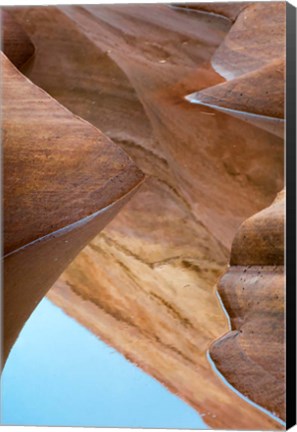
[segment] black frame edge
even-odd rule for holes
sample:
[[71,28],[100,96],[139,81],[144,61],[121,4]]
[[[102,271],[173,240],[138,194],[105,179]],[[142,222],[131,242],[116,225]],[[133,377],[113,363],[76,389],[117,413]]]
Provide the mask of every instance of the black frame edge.
[[286,202],[286,272],[287,279],[286,286],[286,393],[286,429],[293,427],[296,423],[296,8],[286,1],[286,109],[286,193],[287,197]]

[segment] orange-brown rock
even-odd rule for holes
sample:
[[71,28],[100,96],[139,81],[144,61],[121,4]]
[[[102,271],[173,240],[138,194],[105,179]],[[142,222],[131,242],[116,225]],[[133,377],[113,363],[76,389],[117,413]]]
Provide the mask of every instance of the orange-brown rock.
[[[282,2],[271,2],[268,6],[263,3],[247,3],[244,8],[239,2],[234,10],[238,16],[229,33],[212,58],[211,63],[215,70],[228,80],[227,81],[191,94],[187,97],[191,102],[218,109],[229,114],[281,137],[284,133],[284,105],[285,83],[285,24],[286,4]],[[229,13],[229,7],[233,10],[232,5],[222,4],[222,14],[225,10]],[[208,4],[200,6],[209,8]],[[271,19],[267,20],[267,12]]]
[[[238,396],[222,382],[208,361],[206,354],[210,344],[228,330],[228,323],[213,288],[228,263],[232,241],[241,222],[269,205],[283,185],[283,133],[273,128],[261,128],[254,120],[261,117],[254,114],[252,123],[214,108],[189,103],[185,98],[189,94],[219,85],[226,79],[212,68],[213,58],[218,59],[222,45],[230,49],[231,43],[227,40],[233,28],[231,20],[213,15],[175,8],[168,5],[146,5],[102,6],[74,6],[12,9],[13,16],[23,25],[37,48],[36,57],[24,70],[30,79],[75,113],[91,122],[126,150],[137,164],[151,178],[104,231],[93,239],[68,268],[49,293],[51,299],[93,332],[161,382],[195,408],[209,425],[218,428],[253,429],[282,429],[282,425]],[[260,9],[261,37],[250,46],[249,56],[261,57],[258,44],[267,39],[271,21],[277,21],[278,8],[266,4],[266,22]],[[239,19],[245,10],[233,12]],[[240,75],[244,69],[244,61],[240,60]],[[234,52],[229,58],[234,70]],[[241,54],[244,49],[243,37],[241,42]]]
[[20,330],[38,303],[71,260],[94,235],[98,233],[115,214],[143,179],[142,174],[127,155],[94,127],[75,116],[22,75],[10,62],[5,55],[1,53],[1,67],[3,79],[3,115],[2,119],[3,141],[4,189],[4,295],[3,299],[4,315],[4,346],[3,353],[5,359]]
[[231,266],[250,266],[254,265],[258,266],[273,265],[280,266],[284,265],[284,227],[285,217],[284,213],[285,207],[285,192],[284,190],[277,195],[272,205],[253,216],[242,224],[233,241],[231,255]]
[[264,116],[283,120],[284,116],[285,76],[285,65],[283,59],[277,59],[258,70],[250,72],[234,79],[203,90],[192,95],[192,98],[203,105],[223,108],[255,115]]
[[[283,184],[283,140],[231,117],[228,113],[220,113],[210,108],[191,105],[184,98],[194,91],[220,84],[224,80],[210,68],[209,63],[223,41],[231,25],[228,20],[216,16],[179,11],[167,6],[97,6],[46,8],[13,8],[12,12],[29,34],[38,49],[38,53],[26,72],[30,79],[78,115],[87,119],[130,153],[133,158],[137,152],[136,161],[148,174],[152,173],[150,154],[161,159],[162,178],[168,182],[167,170],[175,179],[169,183],[188,201],[191,208],[199,219],[224,247],[230,248],[236,230],[242,221],[269,204]],[[143,32],[143,25],[155,31]],[[208,173],[216,171],[215,176]],[[60,68],[55,67],[58,61]]]
[[[228,80],[233,79],[247,73],[258,70],[272,63],[277,59],[285,60],[286,14],[286,3],[281,1],[267,3],[263,2],[252,3],[242,10],[238,16],[230,31],[212,58],[211,62],[215,70],[217,71]],[[261,85],[259,81],[258,85],[259,89]]]
[[252,3],[247,1],[242,2],[233,2],[210,3],[204,2],[206,3],[180,3],[174,4],[174,6],[181,7],[199,12],[203,12],[223,16],[235,22],[235,20],[241,11]]
[[19,68],[25,64],[34,54],[35,49],[29,37],[22,27],[13,17],[9,12],[1,8],[0,15],[1,19],[2,43],[2,49],[5,54],[12,62],[15,66]]
[[227,273],[221,279],[218,286],[219,293],[231,320],[231,331],[213,344],[210,353],[218,368],[231,384],[247,397],[285,420],[285,320],[284,309],[285,301],[284,250],[284,192],[281,192],[271,206],[245,221],[240,228],[233,243],[231,257],[231,266]]

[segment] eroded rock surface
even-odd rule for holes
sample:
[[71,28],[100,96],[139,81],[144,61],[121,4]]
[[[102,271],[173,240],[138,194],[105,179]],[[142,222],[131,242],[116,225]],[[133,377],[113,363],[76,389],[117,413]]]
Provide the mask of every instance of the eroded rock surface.
[[285,420],[285,313],[284,236],[284,220],[285,198],[283,190],[277,197],[271,206],[245,221],[240,228],[233,243],[231,255],[231,265],[228,271],[221,279],[218,285],[218,291],[229,315],[231,320],[231,331],[213,344],[210,353],[218,368],[233,386],[245,395],[260,405],[265,407]]
[[34,46],[28,35],[24,30],[12,16],[9,11],[3,10],[2,7],[0,11],[1,29],[1,40],[2,46],[1,48],[4,53],[11,61],[18,69],[33,57],[35,50]]
[[[234,236],[243,221],[270,204],[283,185],[283,132],[274,127],[262,127],[262,122],[248,121],[212,107],[188,103],[185,95],[229,84],[213,67],[213,60],[228,59],[222,51],[232,48],[232,30],[247,8],[229,6],[222,17],[164,5],[101,6],[74,6],[12,9],[13,17],[24,26],[37,48],[35,59],[22,70],[30,79],[75,113],[92,123],[128,152],[134,161],[150,177],[146,183],[108,227],[81,252],[49,293],[49,297],[69,314],[177,394],[202,414],[206,423],[213,427],[243,429],[281,429],[280,424],[239,397],[220,380],[207,360],[206,352],[213,341],[228,331],[228,322],[216,297],[214,287],[219,277],[226,269]],[[260,61],[259,47],[255,40],[249,46],[249,56]],[[267,37],[264,18],[253,4],[250,13],[261,16],[261,29]],[[244,62],[239,62],[240,74],[252,72],[244,69]],[[233,58],[238,54],[239,48],[227,66],[234,70]],[[267,13],[266,23],[270,27],[271,15]],[[244,40],[236,36],[242,50]],[[279,13],[275,7],[271,12],[273,16]]]
[[4,185],[3,191],[4,205],[4,285],[3,296],[4,322],[3,355],[5,360],[22,327],[38,303],[65,268],[75,256],[111,219],[133,193],[144,177],[142,173],[125,153],[93,126],[74,115],[21,74],[2,52],[1,54],[1,69],[4,83],[2,97],[2,118]]
[[[246,3],[244,7],[239,2],[234,10],[237,14],[236,20],[230,31],[211,59],[211,63],[215,70],[223,76],[228,81],[196,92],[189,96],[192,102],[226,111],[231,115],[244,120],[256,126],[282,137],[284,133],[284,106],[285,84],[285,34],[286,4],[282,2],[270,2],[268,9],[264,3]],[[230,16],[230,10],[226,4],[226,11]],[[269,12],[270,20],[266,19]],[[202,8],[211,6],[201,5]]]

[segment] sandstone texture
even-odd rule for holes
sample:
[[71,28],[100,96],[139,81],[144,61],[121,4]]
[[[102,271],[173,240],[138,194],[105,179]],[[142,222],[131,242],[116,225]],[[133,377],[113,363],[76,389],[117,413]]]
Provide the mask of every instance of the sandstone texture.
[[[107,227],[97,236],[93,230],[88,244],[73,261],[48,293],[50,299],[98,336],[182,398],[199,412],[210,427],[224,429],[284,429],[279,421],[248,403],[224,383],[207,358],[208,349],[217,367],[233,386],[253,400],[282,417],[282,375],[268,368],[274,366],[282,370],[281,355],[277,366],[272,360],[283,343],[280,338],[283,303],[281,299],[282,267],[279,262],[261,262],[248,252],[266,250],[265,240],[258,246],[259,235],[253,236],[252,231],[259,229],[262,236],[268,222],[271,235],[281,238],[280,225],[274,222],[275,211],[267,208],[263,224],[255,215],[253,230],[248,228],[252,216],[268,207],[283,187],[284,150],[283,117],[285,6],[280,1],[264,5],[252,3],[216,5],[108,5],[10,8],[11,15],[29,36],[35,47],[35,56],[20,69],[33,83],[77,116],[84,119],[104,134],[102,145],[106,142],[117,153],[121,147],[148,178],[143,185]],[[244,293],[227,280],[225,293],[231,292],[230,308],[227,294],[219,291],[232,320],[235,315],[248,322],[231,332],[237,344],[228,335],[229,323],[216,293],[216,286],[221,276],[238,278],[249,264],[249,292],[253,292],[253,280],[260,297]],[[131,182],[136,187],[143,178],[126,155],[127,171],[133,171]],[[261,358],[261,342],[273,326],[277,329],[267,350]],[[241,356],[246,346],[249,362],[242,362],[242,374],[236,379],[236,356]],[[84,178],[77,169],[76,188],[84,187]],[[246,225],[250,235],[245,243],[238,237]],[[229,346],[235,361],[227,369],[226,362]],[[94,167],[94,177],[101,175],[101,168],[96,171],[91,151],[89,164]],[[255,385],[263,370],[262,391]],[[68,133],[74,147],[77,142],[69,126]],[[268,310],[264,320],[260,320],[261,306]],[[103,165],[116,162],[108,153]],[[268,246],[267,257],[280,255]],[[231,302],[235,298],[240,298],[240,311]],[[271,359],[267,369],[261,367],[267,356]],[[104,197],[103,188],[99,195],[89,194],[97,199]],[[271,394],[278,396],[277,403],[271,403]],[[80,202],[79,211],[84,212],[87,207]],[[77,145],[82,151],[84,144],[80,140]],[[74,214],[65,211],[64,217]]]
[[1,52],[1,68],[4,83],[2,97],[2,116],[4,183],[3,194],[5,211],[3,220],[4,277],[3,303],[4,313],[4,344],[3,355],[5,360],[22,327],[38,303],[65,268],[94,235],[98,233],[123,205],[141,182],[144,176],[127,155],[93,126],[75,116],[51,97],[23,76],[12,64],[5,55]]
[[221,279],[218,285],[219,293],[231,320],[231,331],[214,343],[211,348],[210,353],[218,368],[232,385],[236,387],[239,391],[260,405],[265,407],[285,420],[285,286],[284,263],[284,224],[285,196],[282,190],[271,206],[245,221],[240,228],[234,239],[231,255],[231,265],[228,271]]

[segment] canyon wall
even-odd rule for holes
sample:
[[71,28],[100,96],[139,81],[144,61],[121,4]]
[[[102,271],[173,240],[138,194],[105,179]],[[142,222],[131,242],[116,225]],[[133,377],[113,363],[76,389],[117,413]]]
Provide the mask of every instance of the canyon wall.
[[[95,237],[70,265],[48,294],[49,298],[93,332],[194,407],[210,427],[226,429],[283,429],[283,424],[250,404],[227,387],[210,364],[206,353],[212,344],[211,355],[224,375],[243,392],[242,384],[232,379],[235,369],[227,370],[223,365],[223,352],[216,350],[220,343],[211,344],[229,331],[228,322],[216,293],[216,284],[227,268],[233,239],[242,222],[269,205],[283,186],[283,118],[285,5],[276,1],[265,5],[251,3],[221,6],[214,11],[212,6],[185,7],[162,5],[75,6],[11,8],[12,15],[30,36],[35,48],[35,57],[21,69],[33,82],[74,113],[90,122],[126,151],[148,178],[142,187],[103,232]],[[270,393],[266,391],[266,399],[255,397],[250,386],[248,396],[280,415],[269,403]]]

